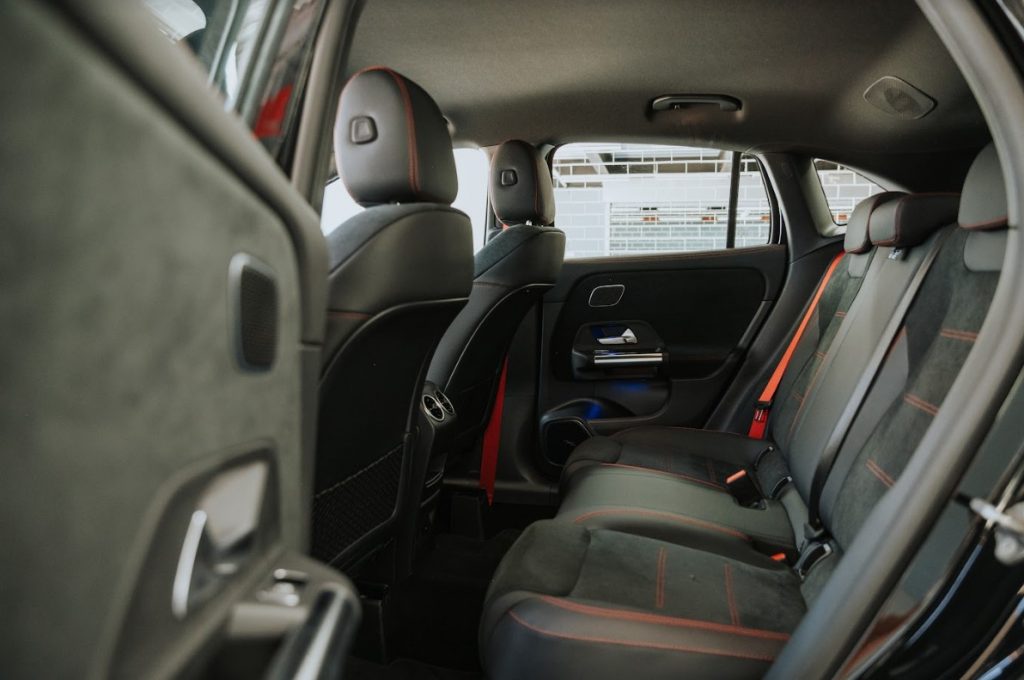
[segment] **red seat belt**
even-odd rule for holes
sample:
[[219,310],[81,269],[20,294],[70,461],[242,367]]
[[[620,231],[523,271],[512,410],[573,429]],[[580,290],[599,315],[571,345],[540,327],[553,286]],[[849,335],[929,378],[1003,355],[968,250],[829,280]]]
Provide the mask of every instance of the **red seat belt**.
[[831,262],[826,270],[804,315],[786,350],[759,397],[748,433],[749,437],[756,439],[764,438],[772,402],[784,374],[799,342],[816,310],[823,293],[832,275],[845,253],[841,251]]
[[493,503],[498,454],[500,445],[502,418],[506,385],[508,362],[507,355],[503,362],[496,393],[494,405],[490,418],[483,435],[480,471],[479,486],[485,490],[489,506]]

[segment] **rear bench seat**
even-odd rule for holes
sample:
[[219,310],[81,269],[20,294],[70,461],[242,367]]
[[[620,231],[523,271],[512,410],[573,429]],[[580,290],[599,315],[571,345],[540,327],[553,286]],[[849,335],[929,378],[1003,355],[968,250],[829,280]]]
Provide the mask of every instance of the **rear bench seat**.
[[[529,526],[499,566],[486,598],[480,632],[481,654],[490,677],[646,677],[756,677],[763,674],[823,588],[868,515],[884,493],[909,493],[913,485],[898,480],[917,446],[940,406],[980,330],[998,279],[1005,242],[1006,204],[998,161],[991,145],[981,153],[969,171],[956,225],[935,231],[935,218],[948,208],[949,196],[889,196],[859,209],[876,249],[846,315],[837,323],[819,320],[820,336],[811,342],[828,348],[795,370],[790,389],[804,381],[802,404],[788,420],[780,403],[771,426],[774,442],[786,442],[755,461],[765,442],[718,433],[650,427],[616,439],[633,468],[618,467],[599,457],[568,472],[566,499],[558,517]],[[794,477],[777,498],[761,499],[763,510],[741,506],[729,491],[711,487],[731,465],[767,482],[780,475]],[[814,473],[849,404],[856,402],[851,426],[840,433],[841,448],[820,490],[820,503],[811,503]],[[862,347],[873,332],[886,354],[863,400],[854,398],[875,346]],[[928,251],[935,253],[913,296],[907,287]],[[901,323],[893,340],[884,331],[886,310]],[[689,474],[709,460],[712,468],[698,483]],[[816,531],[804,531],[811,505],[814,513]],[[800,554],[806,559],[799,570],[790,566]]]
[[[801,349],[809,358],[792,366],[783,381],[778,404],[769,421],[770,441],[690,428],[640,427],[616,437],[587,440],[571,458],[576,464],[562,484],[566,494],[558,516],[593,527],[616,529],[732,554],[747,555],[746,544],[753,543],[767,554],[794,553],[808,512],[795,486],[810,483],[815,461],[833,435],[837,421],[913,277],[946,235],[939,231],[956,220],[958,195],[911,195],[890,193],[868,199],[855,209],[845,253],[832,274],[816,308],[818,337],[802,337]],[[751,487],[741,497],[758,500],[756,507],[744,507],[726,487],[725,480],[742,469],[764,490],[755,496]],[[620,452],[615,463],[603,462],[599,453],[610,449]],[[795,475],[796,485],[786,482]]]

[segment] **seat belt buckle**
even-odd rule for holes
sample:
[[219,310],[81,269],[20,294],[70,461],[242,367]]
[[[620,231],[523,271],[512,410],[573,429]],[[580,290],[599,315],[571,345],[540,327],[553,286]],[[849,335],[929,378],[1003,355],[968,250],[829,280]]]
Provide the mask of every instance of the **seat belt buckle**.
[[753,475],[749,473],[745,467],[728,476],[725,481],[726,487],[734,498],[742,505],[746,507],[750,507],[759,504],[762,499],[762,495]]
[[813,567],[832,554],[833,550],[830,543],[826,541],[815,541],[805,546],[796,562],[792,567],[795,574],[799,577],[803,582]]
[[766,401],[759,401],[755,404],[755,408],[753,418],[754,422],[763,423],[767,421],[768,414],[772,406],[772,400]]

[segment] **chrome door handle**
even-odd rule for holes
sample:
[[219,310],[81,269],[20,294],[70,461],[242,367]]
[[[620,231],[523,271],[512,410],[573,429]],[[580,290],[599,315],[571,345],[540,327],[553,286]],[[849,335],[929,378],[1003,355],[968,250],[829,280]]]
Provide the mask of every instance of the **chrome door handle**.
[[621,352],[605,350],[598,350],[594,352],[593,363],[596,366],[657,366],[663,363],[665,359],[663,352]]
[[600,344],[605,345],[637,344],[638,340],[634,332],[627,327],[620,336],[605,337],[597,339]]

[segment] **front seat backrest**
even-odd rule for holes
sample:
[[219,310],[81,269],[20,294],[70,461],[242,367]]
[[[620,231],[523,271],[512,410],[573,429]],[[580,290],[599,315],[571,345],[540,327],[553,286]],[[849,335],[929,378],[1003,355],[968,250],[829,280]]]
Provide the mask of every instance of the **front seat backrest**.
[[434,100],[415,83],[388,69],[376,67],[355,74],[342,91],[334,134],[335,152],[342,180],[356,202],[367,208],[328,234],[329,265],[327,329],[321,380],[313,511],[313,555],[343,567],[390,537],[402,492],[400,485],[412,449],[415,414],[429,359],[446,328],[467,301],[472,281],[472,229],[469,217],[449,205],[458,193],[453,153],[447,125]]
[[502,364],[517,328],[542,294],[553,286],[560,272],[564,256],[565,238],[563,232],[553,228],[555,205],[551,175],[544,159],[534,146],[514,139],[499,146],[492,158],[489,187],[491,205],[498,220],[505,227],[476,254],[473,287],[469,302],[446,333],[431,363],[429,379],[444,390],[455,406],[457,430],[450,451],[458,453],[470,448],[486,424]]

